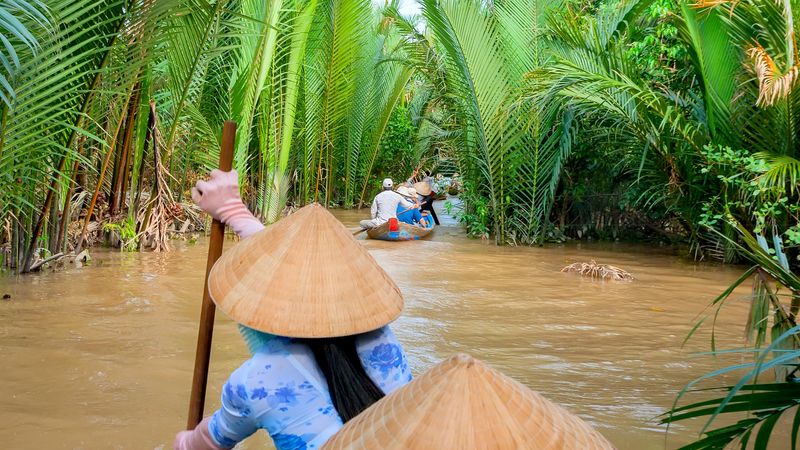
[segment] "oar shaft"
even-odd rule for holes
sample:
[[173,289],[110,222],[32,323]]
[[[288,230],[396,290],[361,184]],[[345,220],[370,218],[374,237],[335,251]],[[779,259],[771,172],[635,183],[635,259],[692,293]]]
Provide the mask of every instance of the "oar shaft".
[[[215,313],[215,305],[211,299],[208,287],[208,279],[209,273],[222,252],[224,240],[225,224],[214,219],[211,226],[210,241],[208,254],[198,335],[188,418],[187,429],[194,429],[203,419],[204,406],[205,400]],[[233,154],[236,130],[236,124],[231,121],[225,121],[223,129],[219,163],[219,169],[226,172],[232,169]]]
[[411,210],[416,208],[416,205],[415,205],[400,212],[395,215],[399,215],[398,216],[407,212]]

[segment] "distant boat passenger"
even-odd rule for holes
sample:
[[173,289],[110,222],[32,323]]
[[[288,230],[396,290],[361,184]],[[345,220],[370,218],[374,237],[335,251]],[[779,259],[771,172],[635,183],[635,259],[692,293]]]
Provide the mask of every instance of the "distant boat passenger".
[[429,212],[433,219],[436,225],[441,225],[433,207],[433,202],[437,195],[436,188],[432,178],[428,177],[424,180],[413,185],[419,195],[422,197],[420,210],[424,212]]
[[[400,222],[402,222],[413,225],[424,226],[426,225],[425,219],[418,208],[410,208],[412,209],[404,208],[402,205],[398,204],[397,209],[397,217]],[[416,189],[404,186],[398,187],[396,192],[403,196],[410,201],[412,201],[417,205],[419,205]]]
[[382,183],[383,191],[374,198],[371,208],[371,215],[372,219],[360,221],[360,225],[362,229],[369,229],[377,227],[387,222],[391,219],[396,219],[398,205],[402,206],[403,209],[414,208],[415,204],[407,200],[402,196],[393,190],[393,181],[389,178],[385,178]]

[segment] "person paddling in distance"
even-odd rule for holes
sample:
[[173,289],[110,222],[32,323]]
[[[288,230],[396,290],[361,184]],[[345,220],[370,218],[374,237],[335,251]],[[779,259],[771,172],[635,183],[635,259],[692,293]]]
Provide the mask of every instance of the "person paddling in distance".
[[417,182],[414,181],[419,174],[420,167],[417,167],[406,182],[409,187],[413,187],[421,199],[419,203],[419,208],[422,215],[426,217],[426,220],[434,219],[433,220],[436,226],[441,225],[433,207],[433,203],[437,194],[433,177],[428,176],[424,176],[423,181]]
[[211,450],[230,449],[259,429],[267,430],[278,450],[318,449],[347,422],[376,401],[412,380],[403,348],[387,325],[401,313],[403,300],[398,288],[368,253],[327,210],[315,203],[266,228],[247,209],[240,198],[236,173],[214,170],[209,181],[199,181],[192,193],[193,200],[210,215],[230,226],[243,239],[237,246],[223,254],[208,276],[209,291],[218,308],[237,322],[252,356],[230,375],[222,390],[221,408],[192,430],[177,433],[174,450]]
[[433,203],[437,195],[432,178],[428,177],[424,180],[414,184],[414,186],[417,192],[421,197],[421,203],[420,210],[424,213],[429,214],[437,226],[440,225],[438,217],[433,207]]
[[361,220],[360,225],[361,229],[369,229],[377,227],[387,222],[391,219],[397,219],[398,205],[403,208],[401,211],[407,209],[418,208],[418,206],[408,200],[393,190],[393,182],[389,177],[383,180],[382,186],[383,190],[373,200],[371,207],[371,220]]

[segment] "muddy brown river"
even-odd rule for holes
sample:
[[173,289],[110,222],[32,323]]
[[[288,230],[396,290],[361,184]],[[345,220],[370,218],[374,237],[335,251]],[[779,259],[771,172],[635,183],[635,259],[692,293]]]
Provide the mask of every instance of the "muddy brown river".
[[[440,227],[428,242],[396,243],[365,240],[361,241],[398,284],[406,298],[406,310],[393,327],[408,352],[413,371],[418,374],[454,352],[468,352],[585,418],[621,450],[673,449],[697,436],[699,424],[674,425],[667,436],[655,418],[671,405],[677,392],[691,379],[715,368],[742,360],[737,357],[716,358],[693,355],[709,349],[709,331],[702,332],[681,349],[681,343],[705,305],[739,275],[743,268],[689,262],[665,248],[616,244],[572,244],[539,248],[501,248],[465,237],[458,227]],[[8,449],[171,449],[174,433],[185,425],[203,280],[207,240],[193,244],[176,242],[171,253],[128,254],[95,249],[91,265],[45,274],[20,277],[0,276],[0,294],[10,293],[12,300],[0,301],[0,448]],[[248,356],[233,322],[218,314],[213,348],[207,414],[218,408],[220,389],[228,374]],[[720,347],[741,347],[747,307],[745,291],[737,294],[718,321],[717,339]],[[593,259],[629,270],[637,279],[633,282],[600,282],[558,272],[565,264]],[[243,449],[270,448],[264,432],[237,447]],[[336,212],[345,225],[354,226],[364,213]]]

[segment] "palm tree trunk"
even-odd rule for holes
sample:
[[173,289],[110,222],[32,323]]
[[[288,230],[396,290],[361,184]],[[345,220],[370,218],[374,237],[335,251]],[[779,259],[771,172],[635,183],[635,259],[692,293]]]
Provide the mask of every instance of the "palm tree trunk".
[[113,217],[116,213],[118,201],[117,200],[117,195],[121,178],[121,163],[123,150],[118,145],[114,148],[110,149],[114,155],[114,161],[112,171],[111,188],[109,192],[109,215]]
[[122,110],[122,115],[119,119],[109,147],[109,149],[104,160],[98,176],[98,181],[96,186],[85,217],[83,227],[77,243],[75,249],[76,254],[80,253],[94,208],[102,186],[113,151],[123,123],[128,110],[128,106],[132,97],[128,94],[126,102]]
[[[69,184],[62,212],[58,232],[56,250],[61,251],[65,250],[65,246],[66,236],[69,224],[72,195],[77,182],[79,169],[80,169],[80,161],[76,160],[73,166],[71,181]],[[79,155],[81,154],[82,146],[79,149]]]
[[[46,218],[48,210],[53,199],[53,195],[56,189],[60,175],[63,172],[67,157],[66,152],[62,157],[57,169],[53,174],[51,183],[38,221],[31,238],[27,253],[24,256],[21,273],[25,273],[29,272],[33,254],[37,240],[42,229],[43,222]],[[77,136],[77,129],[81,128],[83,124],[83,120],[89,108],[94,97],[94,93],[102,77],[103,71],[107,64],[111,53],[111,49],[116,41],[116,35],[110,42],[109,48],[106,52],[95,76],[89,85],[89,89],[87,93],[73,129],[64,148],[69,148],[73,145],[74,141]],[[0,150],[2,147],[2,141],[0,141]],[[5,114],[3,119],[5,122]]]
[[9,257],[8,265],[10,269],[14,270],[18,267],[19,253],[19,241],[18,237],[20,232],[20,226],[18,218],[12,222],[11,250]]
[[113,191],[113,202],[111,208],[111,214],[114,215],[120,207],[124,207],[128,184],[130,167],[132,139],[136,125],[136,121],[139,103],[140,83],[137,83],[134,89],[133,100],[129,106],[126,121],[126,129],[121,150],[120,162],[117,168],[116,179],[116,183]]
[[[145,143],[145,149],[148,143],[152,142],[153,152],[153,165],[154,169],[153,176],[153,180],[150,199],[148,201],[144,217],[139,228],[139,233],[145,234],[149,226],[158,193],[160,171],[159,157],[160,157],[158,145],[157,130],[157,112],[154,100],[150,100],[150,111],[148,121],[148,128],[147,137]],[[142,241],[138,244],[140,249],[151,243]]]
[[51,254],[56,254],[56,249],[55,244],[57,243],[59,210],[57,201],[53,201],[51,206],[51,210],[48,216],[48,223],[47,246]]
[[[34,229],[31,235],[27,250],[24,254],[23,261],[21,268],[20,273],[26,273],[30,271],[30,268],[36,248],[36,244],[41,234],[45,220],[47,219],[54,196],[58,188],[58,182],[59,176],[63,171],[66,163],[67,155],[64,153],[54,173],[43,205]],[[76,133],[74,130],[66,147],[72,146],[72,141]]]
[[[153,129],[155,125],[154,105],[153,100],[150,100],[150,106],[148,110],[146,131],[144,141],[142,145],[142,149],[141,162],[139,166],[139,170],[136,197],[133,202],[132,208],[135,214],[138,214],[140,206],[142,193],[144,185],[144,180],[145,162],[147,159],[147,151],[151,139],[153,139]],[[141,223],[138,223],[136,231],[138,235],[143,229]]]

